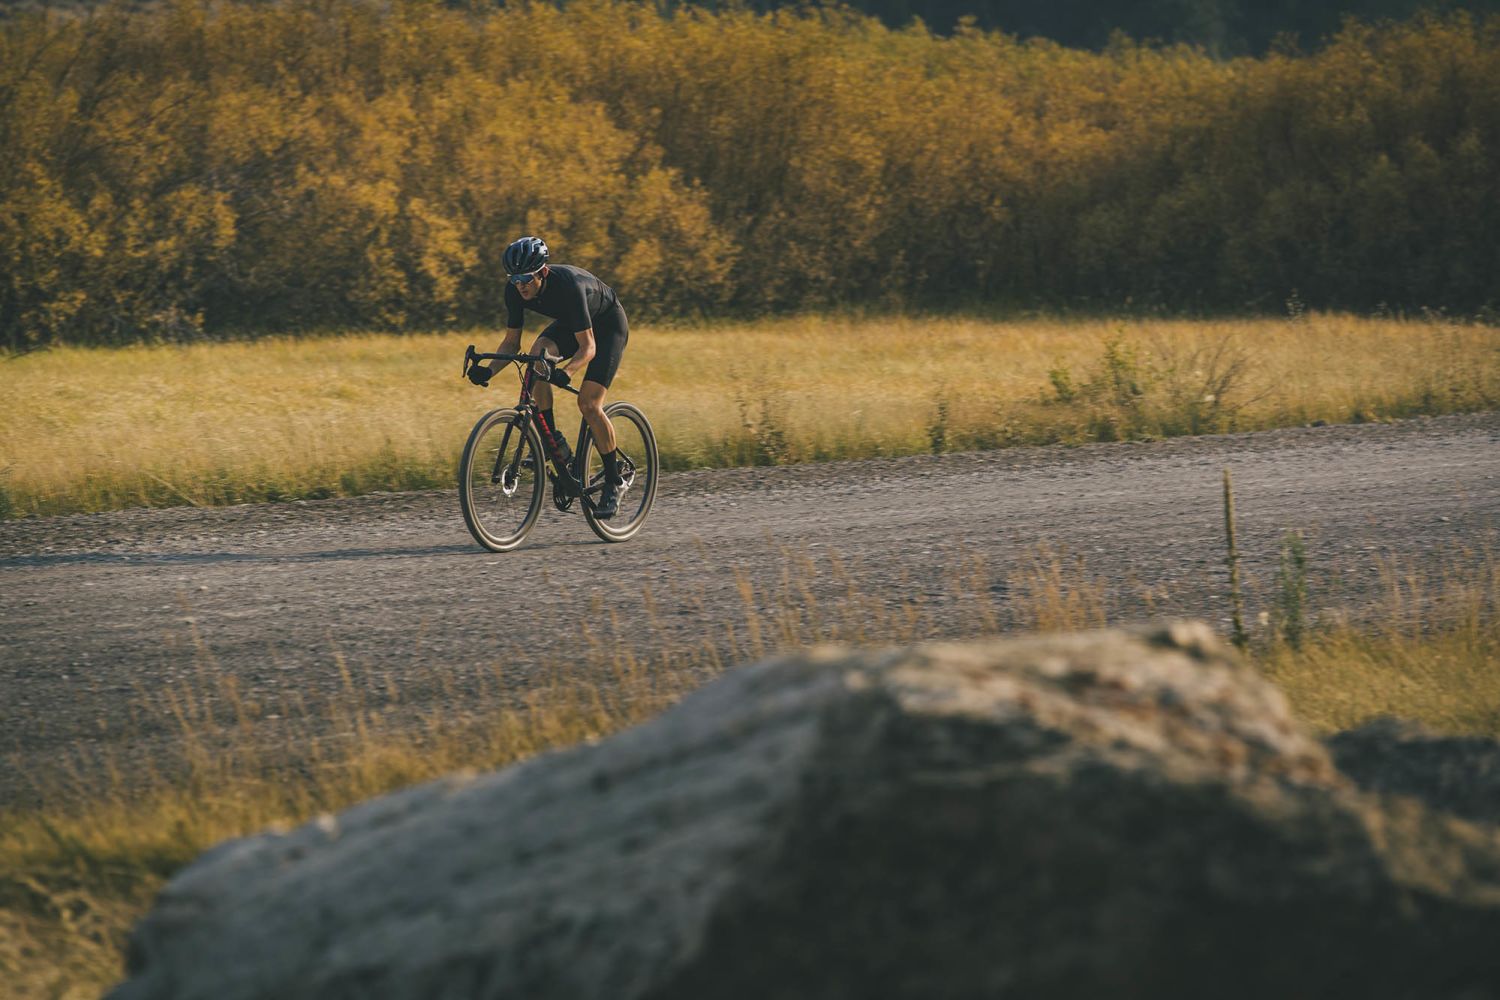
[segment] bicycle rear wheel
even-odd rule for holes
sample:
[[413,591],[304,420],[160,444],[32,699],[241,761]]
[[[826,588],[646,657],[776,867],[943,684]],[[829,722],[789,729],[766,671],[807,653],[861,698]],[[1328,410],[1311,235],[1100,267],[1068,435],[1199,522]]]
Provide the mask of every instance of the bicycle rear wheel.
[[659,460],[654,432],[643,412],[632,404],[623,401],[610,404],[605,411],[614,427],[620,472],[625,480],[620,492],[618,513],[607,521],[594,516],[591,502],[597,499],[604,480],[602,461],[592,446],[592,433],[585,429],[578,452],[586,458],[583,479],[586,484],[586,503],[581,505],[589,526],[600,538],[608,542],[621,542],[633,537],[642,527],[653,506],[659,470]]
[[545,479],[541,441],[533,424],[514,408],[491,411],[476,423],[464,447],[458,473],[460,503],[465,521],[473,537],[485,548],[499,553],[515,548],[523,541],[537,519],[543,503]]

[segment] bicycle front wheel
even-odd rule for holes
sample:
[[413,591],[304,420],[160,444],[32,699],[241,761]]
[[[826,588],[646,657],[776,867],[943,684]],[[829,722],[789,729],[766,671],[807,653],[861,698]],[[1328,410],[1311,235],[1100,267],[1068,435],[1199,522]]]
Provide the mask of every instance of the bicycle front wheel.
[[503,553],[522,543],[537,519],[543,504],[545,479],[541,440],[535,427],[521,412],[508,408],[489,412],[476,423],[464,448],[458,471],[460,502],[465,521],[473,537],[488,550]]
[[[654,431],[642,411],[628,402],[618,402],[608,405],[605,411],[614,428],[619,469],[625,481],[620,489],[618,514],[607,521],[594,516],[591,502],[581,506],[589,526],[600,538],[608,542],[621,542],[633,537],[642,527],[654,503],[659,469],[659,461]],[[584,475],[587,500],[596,500],[604,482],[602,460],[592,445],[592,432],[585,430],[579,453],[587,457]]]

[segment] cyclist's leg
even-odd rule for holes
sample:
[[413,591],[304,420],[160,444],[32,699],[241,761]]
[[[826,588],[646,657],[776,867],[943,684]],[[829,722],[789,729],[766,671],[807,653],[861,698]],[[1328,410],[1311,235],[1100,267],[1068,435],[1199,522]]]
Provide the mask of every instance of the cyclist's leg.
[[[548,353],[554,355],[560,353],[557,345],[550,335],[554,331],[550,327],[537,337],[530,348],[529,353],[535,354]],[[539,380],[533,385],[532,398],[543,411],[550,411],[553,404],[553,396],[551,386]]]
[[[560,461],[566,464],[571,456],[566,434],[557,427],[553,412],[553,394],[551,385],[539,380],[533,384],[533,398],[539,407],[546,435],[551,435],[554,446],[560,455]],[[554,322],[544,329],[534,342],[531,353],[545,353],[570,358],[577,350],[577,340],[573,334],[563,329],[560,323]]]
[[[603,470],[603,485],[595,502],[595,516],[601,519],[611,519],[617,511],[618,485],[621,481],[618,466],[614,428],[604,410],[604,400],[607,389],[602,383],[586,378],[579,387],[578,405],[592,437],[592,446],[599,454]],[[588,454],[583,453],[581,457],[586,479],[590,478],[587,473]]]
[[586,377],[579,387],[578,404],[580,411],[592,434],[595,444],[601,455],[615,451],[615,437],[613,427],[604,411],[604,403],[607,387]]
[[595,353],[585,371],[578,398],[579,409],[593,436],[596,447],[601,455],[611,454],[615,447],[615,437],[612,425],[604,411],[605,395],[618,369],[628,338],[628,326],[623,310],[618,307],[596,318],[594,327]]

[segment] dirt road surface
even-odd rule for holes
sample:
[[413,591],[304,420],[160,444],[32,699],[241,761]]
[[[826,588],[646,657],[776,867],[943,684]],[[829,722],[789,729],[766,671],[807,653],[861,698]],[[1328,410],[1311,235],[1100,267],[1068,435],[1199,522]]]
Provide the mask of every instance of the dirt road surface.
[[[402,677],[408,707],[442,710],[444,672],[504,660],[512,697],[567,657],[581,621],[600,623],[612,608],[620,621],[607,641],[632,643],[641,654],[660,642],[713,641],[761,600],[781,587],[787,574],[840,561],[862,591],[887,602],[918,601],[939,631],[959,636],[972,627],[953,579],[959,568],[983,563],[993,606],[1019,623],[1017,578],[1041,544],[1104,586],[1116,619],[1168,614],[1198,615],[1228,631],[1221,475],[1233,470],[1251,623],[1271,598],[1279,541],[1293,528],[1307,536],[1312,607],[1370,608],[1379,596],[1381,558],[1413,570],[1478,559],[1500,528],[1500,413],[1372,425],[1316,427],[1149,443],[1029,449],[777,468],[687,472],[664,477],[651,523],[637,540],[614,546],[598,542],[578,515],[546,510],[526,546],[503,556],[481,551],[467,536],[453,491],[218,509],[143,510],[0,523],[0,806],[29,800],[50,766],[83,750],[136,754],[128,707],[142,696],[196,676],[232,677],[248,697],[337,685],[340,665]],[[634,628],[649,594],[653,624]],[[848,583],[832,578],[814,582],[832,593]]]

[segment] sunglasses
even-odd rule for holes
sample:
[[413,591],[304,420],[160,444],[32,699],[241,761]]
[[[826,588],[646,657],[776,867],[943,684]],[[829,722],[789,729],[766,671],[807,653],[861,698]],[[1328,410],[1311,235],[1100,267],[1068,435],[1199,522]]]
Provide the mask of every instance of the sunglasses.
[[528,284],[534,280],[538,279],[541,274],[540,270],[532,273],[514,274],[509,276],[509,281],[514,284],[519,285]]

